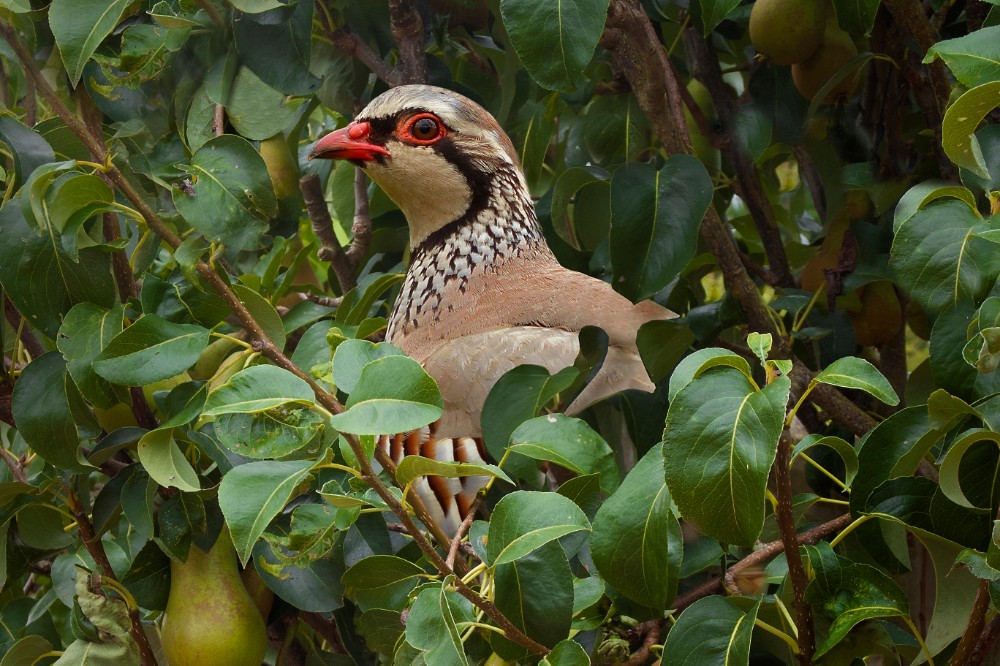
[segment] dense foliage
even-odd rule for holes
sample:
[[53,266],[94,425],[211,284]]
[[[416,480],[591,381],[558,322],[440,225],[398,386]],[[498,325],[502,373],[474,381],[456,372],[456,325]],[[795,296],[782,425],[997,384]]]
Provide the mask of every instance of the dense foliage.
[[[168,645],[182,615],[240,644],[244,663],[297,664],[650,663],[852,663],[875,654],[888,663],[979,663],[1000,631],[1000,533],[992,528],[1000,506],[1000,234],[994,226],[1000,206],[1000,6],[976,0],[756,0],[552,0],[0,0],[0,180],[0,284],[3,290],[0,383],[0,664],[155,664],[192,647]],[[306,160],[310,147],[387,86],[424,81],[462,92],[491,110],[517,146],[549,242],[562,264],[606,279],[631,300],[654,298],[681,318],[644,325],[637,340],[657,393],[626,392],[574,418],[558,415],[604,358],[606,335],[585,328],[576,365],[554,375],[528,365],[508,373],[487,399],[482,428],[495,466],[457,465],[410,457],[397,467],[374,450],[375,436],[421,427],[442,414],[439,389],[417,363],[380,339],[407,261],[405,219],[382,192],[356,178],[353,164]],[[462,543],[451,544],[408,489],[421,474],[494,477]],[[227,594],[244,601],[242,611],[197,613]],[[823,57],[782,50],[798,38]]]

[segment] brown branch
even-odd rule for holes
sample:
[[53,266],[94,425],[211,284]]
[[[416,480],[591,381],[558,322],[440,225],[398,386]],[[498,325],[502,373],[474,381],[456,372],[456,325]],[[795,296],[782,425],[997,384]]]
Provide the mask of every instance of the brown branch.
[[316,613],[300,612],[299,617],[327,642],[330,647],[332,652],[339,654],[347,654],[347,651],[339,634],[336,623],[333,619],[326,619]]
[[[97,536],[90,518],[84,510],[74,489],[69,489],[68,496],[68,506],[75,519],[84,545],[96,563],[102,577],[118,582],[107,556],[101,538]],[[131,622],[129,632],[135,642],[139,652],[140,661],[143,666],[157,666],[157,662],[142,625],[142,621],[137,609],[129,609],[128,614]]]
[[211,125],[213,133],[216,137],[221,136],[225,133],[225,107],[221,104],[215,104],[213,115],[213,120]]
[[812,663],[812,656],[815,650],[815,630],[810,606],[805,600],[805,591],[809,581],[803,564],[794,522],[791,479],[789,467],[792,444],[786,429],[782,434],[778,444],[777,451],[772,470],[776,490],[777,504],[775,515],[788,565],[788,574],[792,586],[796,610],[796,624],[798,631],[798,639],[799,653],[796,658],[802,666],[807,666]]
[[[249,335],[253,348],[274,364],[296,375],[310,386],[318,403],[332,414],[342,413],[345,407],[309,375],[296,366],[270,339],[226,282],[206,262],[200,261],[196,265],[197,273],[227,304]],[[91,133],[83,122],[71,112],[44,79],[33,58],[10,25],[0,23],[0,33],[12,48],[24,67],[27,75],[33,78],[39,91],[57,114],[89,150],[101,157],[100,162],[106,163],[107,152],[102,140]],[[361,477],[389,507],[407,529],[421,551],[442,576],[451,576],[455,573],[415,524],[406,510],[379,478],[356,436],[343,434],[359,463]],[[151,230],[175,249],[181,244],[181,240],[152,208],[118,169],[112,164],[108,173],[110,179],[143,217]],[[547,654],[549,650],[526,635],[509,620],[493,603],[478,594],[459,579],[454,582],[457,591],[488,615],[505,634],[508,639],[527,649],[540,654]],[[435,522],[431,521],[428,527],[433,527]]]
[[972,649],[969,660],[969,666],[978,666],[984,662],[987,656],[991,654],[995,643],[1000,637],[1000,615],[996,615],[990,621],[983,630],[978,640]]
[[480,505],[482,504],[483,495],[479,494],[470,506],[466,515],[455,534],[450,545],[447,556],[446,561],[450,567],[454,567],[455,562],[460,545],[465,534],[470,528],[474,521]]
[[8,450],[0,446],[0,455],[11,471],[16,481],[23,483],[27,483],[27,480],[24,471],[22,462],[14,457]]
[[368,251],[372,236],[372,227],[367,186],[367,177],[362,169],[356,167],[354,182],[355,210],[352,226],[352,241],[346,252],[347,259],[355,272]]
[[336,48],[346,55],[357,59],[381,80],[391,86],[399,84],[398,76],[367,44],[356,35],[343,29],[334,29],[330,22],[328,9],[321,0],[317,0],[317,14],[326,37],[331,41]]
[[[750,568],[762,565],[785,550],[785,544],[783,540],[776,540],[759,548],[729,567],[727,571],[727,579],[731,573],[733,580],[725,583],[735,589],[735,577],[740,573]],[[797,536],[799,545],[809,545],[817,542],[826,537],[847,527],[851,521],[851,514],[844,515],[801,533]],[[706,582],[676,598],[673,605],[673,610],[680,611],[689,606],[701,598],[722,592],[724,583],[722,577]]]
[[333,228],[333,223],[323,193],[319,177],[313,173],[302,177],[299,182],[300,188],[314,234],[319,238],[322,244],[318,252],[318,257],[331,265],[337,278],[342,294],[346,293],[356,286],[355,270],[336,237]]
[[[776,276],[779,285],[787,287],[794,284],[783,241],[768,197],[754,163],[738,141],[727,135],[724,141],[728,157],[736,172],[734,188],[745,202],[757,229],[767,257],[770,271]],[[692,24],[682,33],[689,64],[695,77],[703,83],[709,92],[723,126],[723,131],[727,133],[735,127],[738,111],[736,104],[729,92],[729,86],[724,82],[718,59],[710,42]]]
[[399,84],[405,84],[426,83],[427,71],[424,44],[424,29],[422,19],[413,0],[389,0],[390,22],[391,31],[398,44],[400,56],[399,62],[396,69],[399,73]]
[[26,351],[35,359],[45,353],[44,349],[28,326],[26,321],[9,298],[4,295],[4,314],[8,323],[15,332],[20,328],[20,339]]
[[[112,269],[119,296],[120,302],[124,304],[130,298],[138,295],[138,288],[135,282],[134,274],[124,251],[117,250],[111,253]],[[103,233],[106,242],[112,243],[121,237],[118,214],[113,212],[103,213]]]
[[971,651],[980,638],[985,622],[985,617],[990,605],[989,592],[989,581],[984,579],[980,581],[968,624],[950,661],[948,666],[964,666],[968,664]]
[[25,118],[25,124],[29,127],[33,127],[36,123],[37,117],[37,109],[35,85],[33,81],[27,76],[25,80],[26,92],[24,100]]
[[9,77],[5,68],[2,60],[0,60],[0,103],[6,108],[10,108],[11,104],[9,84]]
[[638,629],[638,633],[644,637],[642,645],[624,664],[624,666],[643,666],[651,656],[651,647],[659,642],[661,630],[661,620],[651,620],[641,624]]

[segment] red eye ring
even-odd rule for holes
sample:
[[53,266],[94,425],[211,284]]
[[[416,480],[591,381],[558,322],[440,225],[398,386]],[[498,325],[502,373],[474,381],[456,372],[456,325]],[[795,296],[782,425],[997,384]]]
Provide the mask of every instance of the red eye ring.
[[414,115],[405,121],[401,131],[401,137],[409,143],[417,145],[430,145],[438,141],[446,135],[446,128],[438,117],[430,113],[420,113]]

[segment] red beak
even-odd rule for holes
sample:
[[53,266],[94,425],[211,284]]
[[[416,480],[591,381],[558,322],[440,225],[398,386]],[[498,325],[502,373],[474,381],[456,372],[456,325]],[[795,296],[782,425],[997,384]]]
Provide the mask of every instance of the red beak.
[[354,160],[363,162],[374,161],[377,155],[389,156],[389,152],[385,147],[372,143],[368,140],[371,128],[368,122],[356,122],[333,132],[320,139],[314,146],[310,154],[309,159],[317,158]]

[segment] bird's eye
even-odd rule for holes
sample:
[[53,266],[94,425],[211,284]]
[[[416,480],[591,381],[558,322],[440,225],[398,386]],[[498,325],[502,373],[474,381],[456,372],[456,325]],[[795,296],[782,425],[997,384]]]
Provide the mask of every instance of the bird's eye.
[[404,136],[412,142],[419,144],[429,144],[434,142],[443,136],[444,130],[443,126],[439,120],[434,116],[430,114],[419,114],[410,119],[405,127]]

